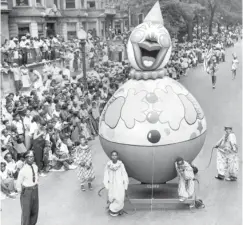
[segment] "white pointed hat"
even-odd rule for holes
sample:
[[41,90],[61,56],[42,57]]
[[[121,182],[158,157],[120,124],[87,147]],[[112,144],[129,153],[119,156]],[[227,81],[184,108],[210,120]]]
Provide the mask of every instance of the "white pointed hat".
[[164,24],[162,15],[159,2],[158,0],[154,5],[152,9],[151,9],[147,15],[144,20],[144,22],[146,22],[150,21],[154,23]]

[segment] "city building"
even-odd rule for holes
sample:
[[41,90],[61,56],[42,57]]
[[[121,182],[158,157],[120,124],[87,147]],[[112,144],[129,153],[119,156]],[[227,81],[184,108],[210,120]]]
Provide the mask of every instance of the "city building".
[[7,39],[9,39],[9,27],[8,23],[9,17],[9,11],[10,11],[8,7],[8,3],[7,0],[1,0],[1,43],[5,43],[3,42]]
[[[108,3],[102,0],[8,0],[9,20],[6,26],[9,26],[9,37],[17,36],[20,37],[30,32],[31,36],[48,36],[54,34],[58,34],[64,37],[65,40],[76,37],[77,31],[82,28],[87,31],[92,31],[94,35],[101,37],[106,37],[110,29],[114,29],[118,32],[123,32],[124,29],[128,29],[128,14],[123,10],[119,10],[116,0],[106,0],[110,2]],[[2,1],[3,3],[8,1]]]

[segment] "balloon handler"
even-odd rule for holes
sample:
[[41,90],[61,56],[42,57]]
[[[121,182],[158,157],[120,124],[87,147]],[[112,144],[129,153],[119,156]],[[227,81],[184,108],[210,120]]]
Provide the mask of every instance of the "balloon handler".
[[223,136],[214,147],[217,148],[217,168],[218,174],[215,178],[220,180],[233,181],[237,181],[237,174],[239,169],[238,154],[237,156],[238,150],[235,134],[232,131],[232,126],[228,125],[229,126],[225,126],[225,133]]
[[179,202],[184,202],[188,199],[193,199],[191,198],[195,197],[195,201],[191,204],[188,206],[191,208],[195,207],[196,208],[204,208],[205,206],[202,201],[203,200],[197,199],[196,200],[195,185],[195,181],[197,181],[199,185],[199,183],[197,179],[195,178],[195,174],[197,174],[198,170],[196,167],[191,164],[190,164],[180,157],[178,157],[175,162],[175,166],[179,180],[178,187]]

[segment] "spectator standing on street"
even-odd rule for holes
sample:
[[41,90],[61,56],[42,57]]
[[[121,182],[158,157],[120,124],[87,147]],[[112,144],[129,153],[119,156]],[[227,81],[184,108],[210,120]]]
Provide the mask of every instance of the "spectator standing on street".
[[43,155],[44,151],[45,143],[47,137],[47,133],[45,131],[45,125],[47,125],[43,122],[36,121],[37,123],[37,128],[34,132],[33,137],[33,147],[32,147],[34,151],[35,155],[35,161],[38,167],[38,171],[40,174],[40,176],[46,176],[42,173],[43,165]]
[[22,211],[21,222],[22,225],[34,225],[37,223],[39,208],[38,184],[38,168],[34,163],[34,155],[33,151],[27,151],[25,154],[26,163],[20,171],[18,177],[16,186],[18,191],[20,194],[20,202]]

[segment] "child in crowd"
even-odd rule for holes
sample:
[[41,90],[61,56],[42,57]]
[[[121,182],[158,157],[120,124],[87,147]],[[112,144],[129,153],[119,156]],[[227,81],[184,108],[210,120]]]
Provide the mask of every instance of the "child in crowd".
[[17,167],[15,162],[13,158],[12,157],[11,153],[7,153],[4,158],[6,163],[6,169],[7,169],[11,176],[12,177],[16,179],[18,174],[17,171]]
[[75,161],[78,166],[77,169],[77,175],[81,185],[81,190],[83,191],[87,190],[85,188],[85,184],[88,183],[88,187],[91,191],[93,189],[91,184],[95,177],[92,161],[91,149],[90,148],[88,145],[88,143],[84,136],[82,136],[80,140],[80,143],[78,142],[75,143],[76,146],[75,151]]
[[14,182],[14,178],[12,176],[10,170],[9,172],[6,166],[7,165],[6,162],[1,162],[1,169],[0,173],[1,185],[1,190],[6,196],[11,198],[15,198],[16,194],[16,192]]

